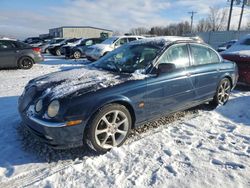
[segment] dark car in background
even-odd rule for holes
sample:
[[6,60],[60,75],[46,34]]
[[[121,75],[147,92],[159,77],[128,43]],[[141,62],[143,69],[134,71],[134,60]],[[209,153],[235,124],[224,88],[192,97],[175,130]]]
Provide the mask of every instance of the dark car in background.
[[73,43],[66,44],[60,47],[60,49],[61,55],[65,55],[65,53],[68,48],[72,48],[80,44],[81,44],[81,42],[85,39],[81,38],[77,38],[79,39],[77,40]]
[[38,37],[30,37],[26,39],[23,41],[23,42],[28,44],[34,47],[39,47],[39,46],[44,44],[45,42],[46,44],[46,41]]
[[237,42],[237,40],[232,40],[227,42],[226,42],[218,46],[217,50],[218,52],[222,52],[226,50],[231,47],[231,46]]
[[0,38],[0,68],[13,68],[30,69],[33,65],[34,63],[38,63],[44,60],[43,56],[41,54],[41,49],[37,47],[33,47],[25,43],[19,41],[11,40],[1,40]]
[[71,44],[77,41],[78,40],[80,39],[76,38],[72,38],[70,39],[65,39],[62,41],[58,43],[51,44],[48,48],[49,53],[56,56],[60,56],[61,54],[61,49],[60,49],[63,45],[70,44]]
[[228,49],[220,54],[225,59],[235,62],[237,64],[239,71],[239,80],[238,84],[250,86],[250,35],[247,35],[242,38]]
[[82,57],[85,57],[85,52],[87,48],[93,45],[98,44],[104,41],[104,39],[102,38],[87,38],[89,39],[85,39],[81,41],[81,43],[74,47],[69,47],[65,48],[65,57],[67,58],[71,58],[78,59]]
[[193,107],[208,102],[214,106],[226,104],[229,98],[229,94],[236,84],[238,76],[236,64],[222,59],[218,53],[208,45],[194,41],[189,38],[177,37],[161,37],[144,39],[132,42],[122,46],[109,53],[92,64],[82,68],[63,71],[54,73],[31,80],[27,85],[19,100],[19,111],[25,126],[42,141],[56,148],[64,148],[75,147],[83,144],[83,139],[94,150],[98,152],[105,152],[114,147],[121,146],[125,141],[131,129],[143,124],[148,121],[164,115]]
[[60,43],[61,42],[65,40],[66,39],[60,38],[55,38],[53,39],[52,39],[49,41],[39,46],[41,48],[41,52],[44,53],[49,53],[48,49],[49,47],[50,46],[54,44]]

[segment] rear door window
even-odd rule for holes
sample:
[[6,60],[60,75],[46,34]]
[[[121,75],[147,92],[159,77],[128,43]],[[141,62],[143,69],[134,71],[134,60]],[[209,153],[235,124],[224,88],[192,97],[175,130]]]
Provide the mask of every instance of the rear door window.
[[219,63],[220,61],[220,59],[218,55],[211,49],[207,47],[201,45],[191,44],[190,43],[191,53],[192,51],[193,61],[194,65],[202,65],[214,63]]
[[118,40],[115,44],[115,46],[120,46],[126,44],[128,42],[128,38],[122,38]]
[[17,48],[16,47],[16,46],[13,41],[2,40],[1,42],[0,40],[0,50],[9,50]]
[[159,63],[161,64],[164,63],[169,63],[174,64],[177,69],[179,68],[183,68],[188,67],[190,63],[189,56],[188,48],[186,44],[177,44],[167,49],[167,50],[162,56],[160,59]]

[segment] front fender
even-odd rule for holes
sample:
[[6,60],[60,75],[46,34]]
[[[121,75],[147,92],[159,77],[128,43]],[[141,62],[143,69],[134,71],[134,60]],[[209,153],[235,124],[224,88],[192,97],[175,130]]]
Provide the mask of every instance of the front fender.
[[89,117],[87,118],[87,122],[89,121],[91,117],[93,117],[94,114],[99,110],[106,105],[113,103],[124,103],[130,106],[134,109],[134,106],[132,102],[128,97],[120,95],[116,95],[118,96],[111,96],[104,98],[103,98],[100,100],[95,102],[89,110],[85,115],[85,117]]

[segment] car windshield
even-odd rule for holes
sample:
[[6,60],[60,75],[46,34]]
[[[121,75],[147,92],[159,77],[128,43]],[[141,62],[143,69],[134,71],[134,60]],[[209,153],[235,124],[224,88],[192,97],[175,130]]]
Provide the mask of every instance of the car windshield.
[[103,69],[118,72],[132,73],[136,71],[136,70],[143,69],[145,70],[155,58],[159,52],[161,48],[158,46],[150,44],[135,44],[131,45],[128,44],[116,49],[94,63],[93,66]]
[[112,37],[110,38],[109,38],[103,41],[102,44],[112,44],[119,38],[117,37]]

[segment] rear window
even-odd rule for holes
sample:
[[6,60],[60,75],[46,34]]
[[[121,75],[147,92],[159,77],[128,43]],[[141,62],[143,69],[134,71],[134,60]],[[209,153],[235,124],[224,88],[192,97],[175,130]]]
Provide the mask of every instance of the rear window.
[[20,48],[30,48],[32,47],[28,44],[21,42],[16,41],[14,42],[17,47]]

